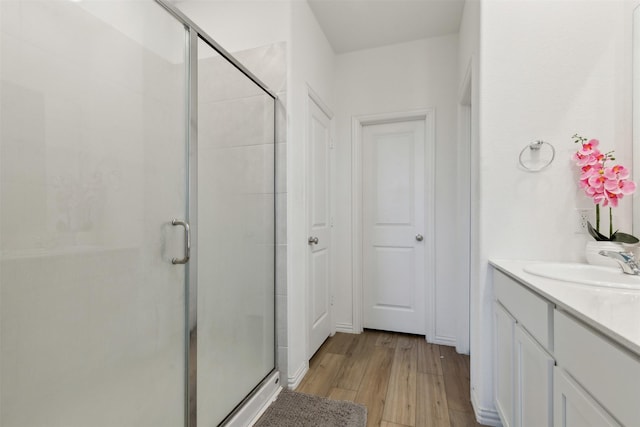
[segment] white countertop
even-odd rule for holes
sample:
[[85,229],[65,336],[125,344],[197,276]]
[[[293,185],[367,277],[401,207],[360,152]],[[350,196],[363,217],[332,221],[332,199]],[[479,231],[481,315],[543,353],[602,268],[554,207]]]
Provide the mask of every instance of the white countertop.
[[525,266],[540,262],[534,261],[492,260],[489,264],[521,283],[548,300],[555,304],[557,308],[570,314],[586,323],[637,355],[640,356],[640,290],[606,288],[572,283],[545,278],[528,273],[523,270]]

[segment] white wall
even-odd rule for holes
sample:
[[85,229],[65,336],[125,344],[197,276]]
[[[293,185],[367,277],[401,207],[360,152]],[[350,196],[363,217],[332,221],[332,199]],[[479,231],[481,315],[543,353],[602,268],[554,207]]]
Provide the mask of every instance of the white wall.
[[228,0],[200,1],[188,0],[174,3],[181,11],[202,28],[218,43],[225,49],[232,53],[265,45],[289,40],[290,5],[288,1],[274,0],[262,0],[258,1],[246,0]]
[[[616,158],[630,166],[631,154],[631,61],[631,11],[625,1],[513,1],[485,0],[481,10],[480,122],[479,180],[480,184],[478,272],[472,302],[472,385],[477,409],[493,407],[491,372],[492,347],[491,320],[492,280],[486,261],[491,258],[508,258],[565,261],[582,260],[587,237],[576,233],[575,207],[591,206],[577,188],[575,170],[569,157],[575,149],[570,136],[577,132],[585,136],[599,138],[605,149],[616,149]],[[525,145],[540,138],[553,144],[557,151],[556,161],[543,173],[528,173],[518,168],[518,154]],[[616,228],[631,230],[631,199],[625,199],[616,213]]]
[[461,81],[464,78],[471,61],[473,57],[478,55],[480,42],[480,14],[481,4],[480,0],[467,0],[465,4],[459,30],[459,49],[458,74]]
[[[481,160],[483,184],[482,212],[487,214],[481,227],[491,235],[486,240],[490,257],[507,248],[513,257],[580,260],[586,236],[574,233],[575,215],[567,214],[578,206],[591,206],[575,185],[574,169],[569,157],[576,147],[570,138],[575,132],[600,139],[603,149],[616,149],[616,158],[628,165],[631,158],[630,64],[631,40],[625,29],[631,24],[631,14],[625,14],[626,8],[623,1],[552,1],[518,2],[487,1],[483,10],[482,35],[482,143]],[[529,174],[517,168],[517,155],[524,146],[535,139],[543,139],[554,144],[559,154],[553,165],[545,173]],[[620,218],[616,225],[625,230],[630,230],[630,199],[624,199],[618,213]],[[544,232],[538,227],[522,227],[544,218]]]
[[[289,52],[276,45],[288,44],[290,40],[291,5],[289,1],[281,0],[244,0],[232,1],[224,0],[208,1],[191,0],[175,2],[175,6],[255,75],[274,92],[279,95],[286,95],[286,73],[281,68],[289,62],[281,53]],[[212,55],[213,49],[200,49],[199,58]],[[263,49],[263,55],[256,55],[255,48],[272,46],[272,49]]]
[[306,281],[306,258],[308,253],[307,236],[305,180],[306,176],[305,144],[306,132],[308,87],[312,88],[330,109],[334,107],[334,53],[310,9],[306,1],[293,1],[292,7],[289,80],[287,101],[288,119],[287,186],[288,199],[287,204],[288,219],[287,223],[288,243],[288,349],[289,385],[297,386],[308,367],[307,342],[307,317],[305,285]]
[[457,297],[455,289],[455,278],[456,262],[455,258],[456,242],[450,237],[455,229],[456,151],[458,40],[457,35],[450,35],[355,52],[337,56],[336,67],[336,129],[335,226],[334,230],[335,264],[334,286],[335,298],[335,321],[342,330],[349,330],[353,324],[352,300],[351,223],[351,116],[404,111],[433,107],[436,111],[436,271],[436,336],[440,341],[455,344],[457,329]]

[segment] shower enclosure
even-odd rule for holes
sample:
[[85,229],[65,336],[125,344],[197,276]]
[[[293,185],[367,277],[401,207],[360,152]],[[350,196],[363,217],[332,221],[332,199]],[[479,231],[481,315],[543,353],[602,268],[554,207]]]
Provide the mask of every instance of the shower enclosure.
[[249,397],[266,384],[275,387],[274,262],[274,94],[194,24],[165,1],[2,1],[0,7],[0,423],[3,427],[214,426],[226,422]]

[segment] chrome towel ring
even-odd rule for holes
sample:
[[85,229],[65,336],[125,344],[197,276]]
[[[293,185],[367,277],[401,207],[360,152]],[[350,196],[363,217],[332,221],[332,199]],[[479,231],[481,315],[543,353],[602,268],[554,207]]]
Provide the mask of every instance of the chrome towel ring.
[[[546,168],[552,163],[555,158],[555,148],[549,143],[545,141],[539,140],[529,144],[523,148],[519,155],[519,164],[526,170],[530,172],[539,172]],[[550,156],[547,154],[548,159],[541,158],[541,154],[546,145],[550,150]],[[529,153],[528,157],[523,156],[525,153]]]

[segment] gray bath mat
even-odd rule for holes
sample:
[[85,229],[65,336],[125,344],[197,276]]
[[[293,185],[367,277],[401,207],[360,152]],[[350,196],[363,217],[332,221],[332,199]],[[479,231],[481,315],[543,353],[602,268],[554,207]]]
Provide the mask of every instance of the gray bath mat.
[[279,395],[277,399],[265,412],[255,425],[255,427],[365,427],[367,410],[365,406],[347,401],[338,401],[291,391],[284,389]]

